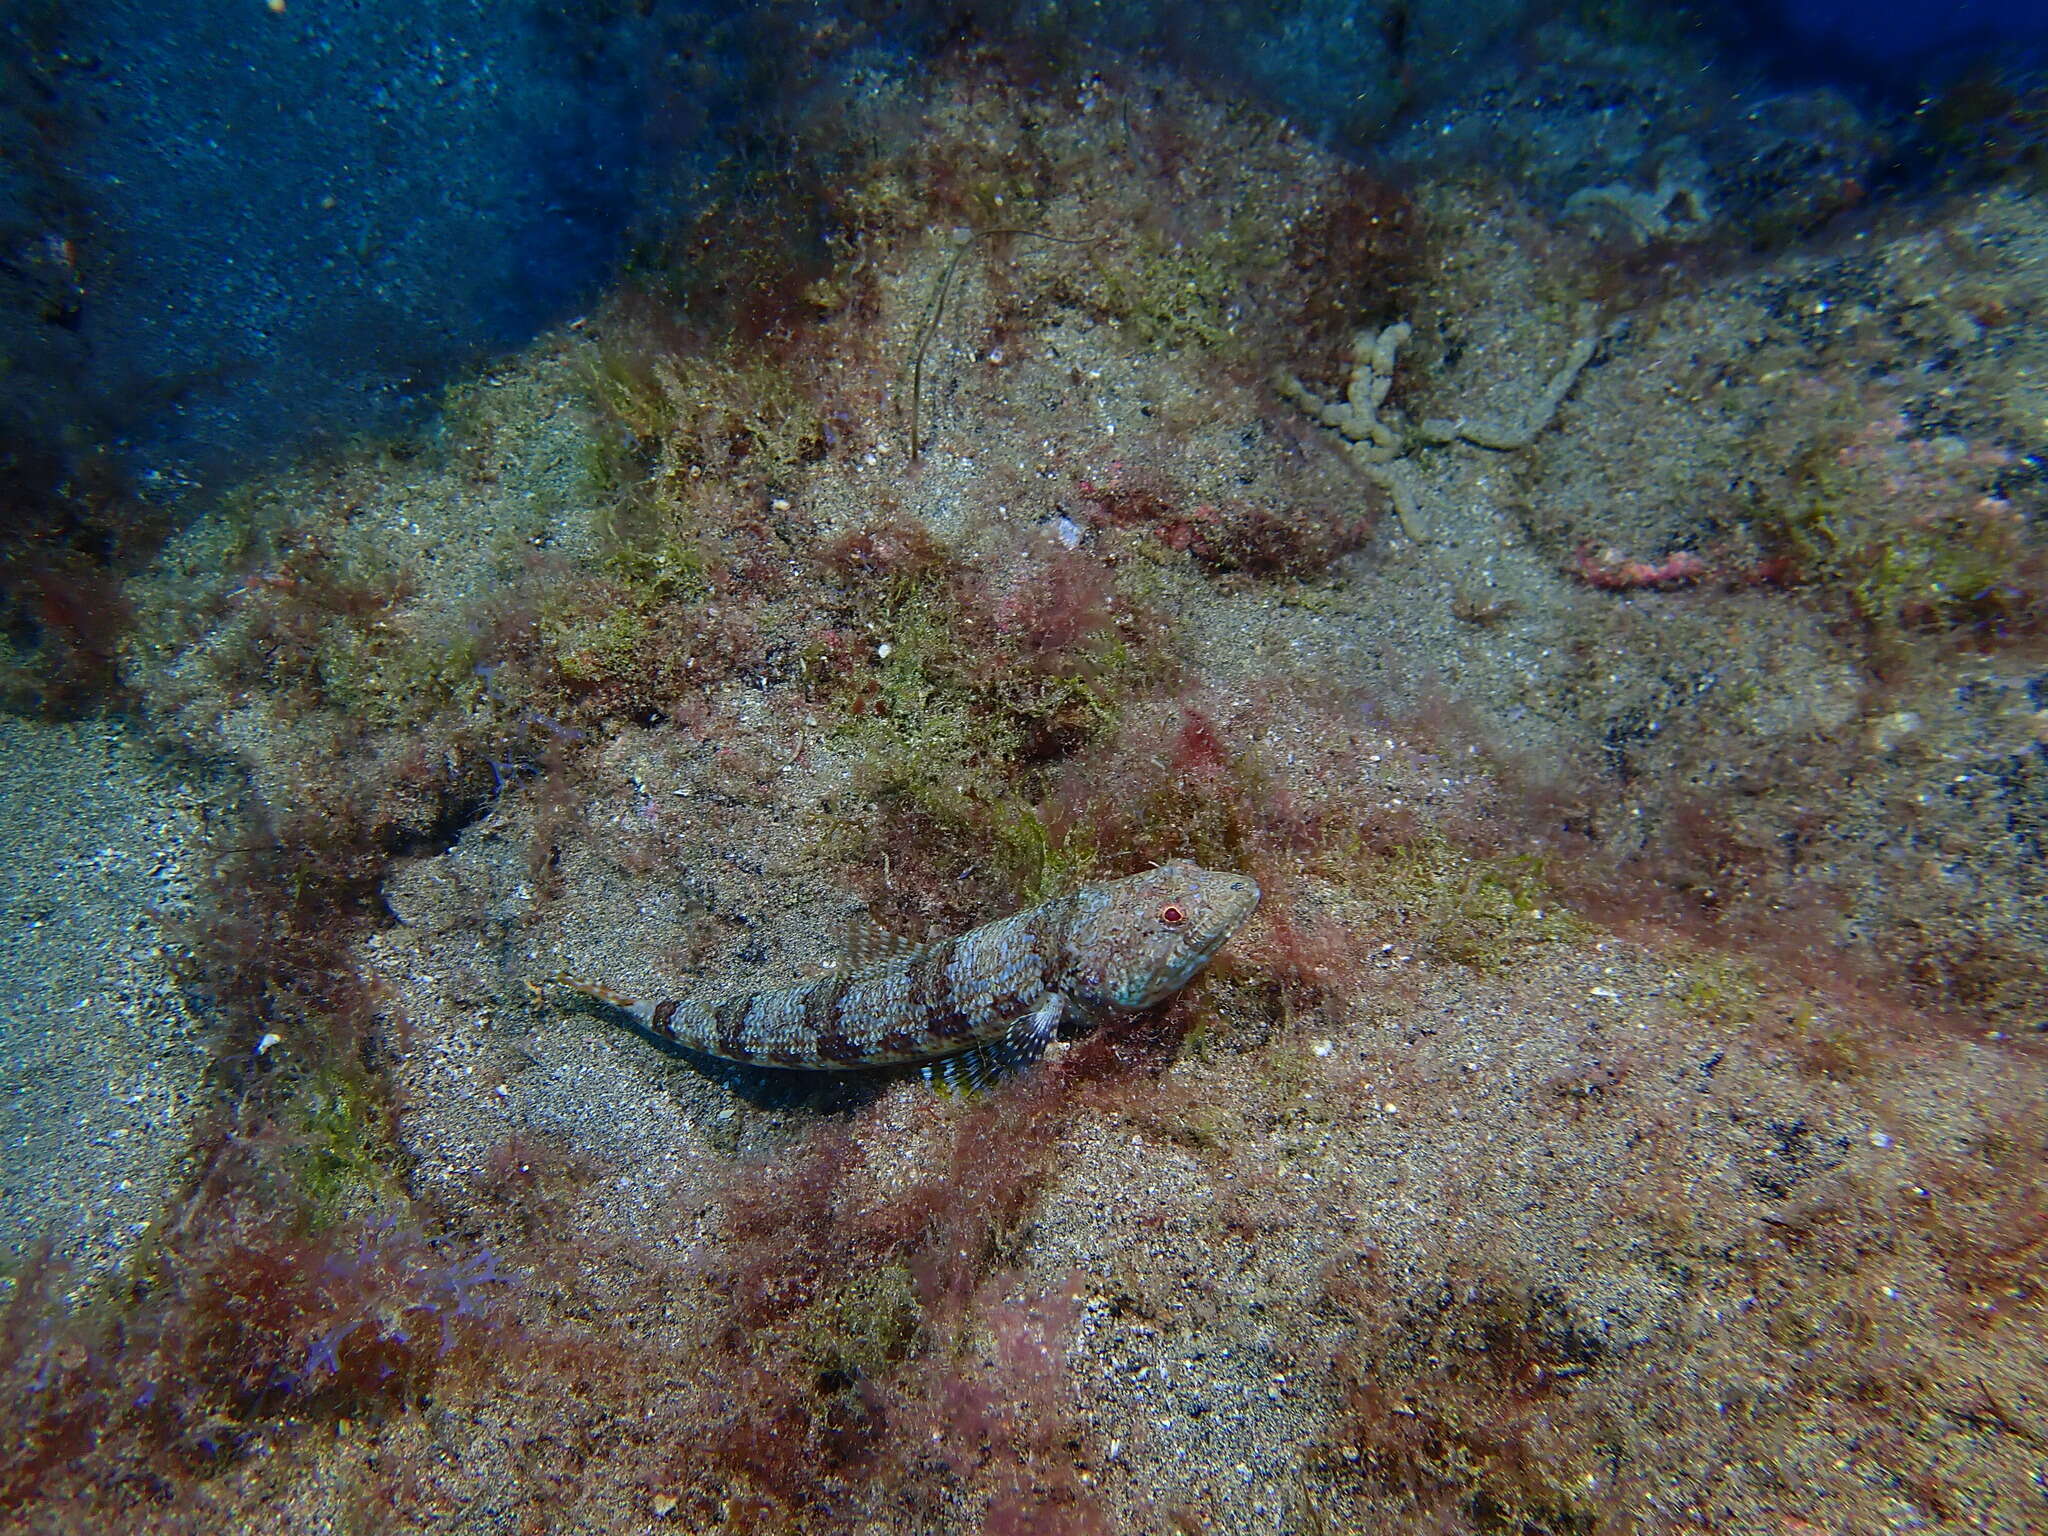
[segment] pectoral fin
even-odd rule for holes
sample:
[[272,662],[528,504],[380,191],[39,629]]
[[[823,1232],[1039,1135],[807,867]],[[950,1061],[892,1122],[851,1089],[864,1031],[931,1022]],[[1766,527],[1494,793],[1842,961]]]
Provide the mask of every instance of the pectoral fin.
[[924,1079],[940,1092],[962,1095],[983,1093],[1004,1077],[1028,1067],[1039,1059],[1056,1033],[1065,1009],[1065,999],[1055,992],[1035,1011],[1016,1020],[1005,1035],[952,1056],[927,1063],[920,1070]]

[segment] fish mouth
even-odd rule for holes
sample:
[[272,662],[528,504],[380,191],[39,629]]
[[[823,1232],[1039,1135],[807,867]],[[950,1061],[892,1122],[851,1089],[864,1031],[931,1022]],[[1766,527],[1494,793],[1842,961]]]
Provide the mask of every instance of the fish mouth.
[[1212,935],[1206,938],[1200,950],[1203,960],[1211,956],[1249,921],[1259,905],[1263,894],[1257,883],[1245,876],[1232,876],[1226,890],[1226,895],[1231,898],[1220,914]]

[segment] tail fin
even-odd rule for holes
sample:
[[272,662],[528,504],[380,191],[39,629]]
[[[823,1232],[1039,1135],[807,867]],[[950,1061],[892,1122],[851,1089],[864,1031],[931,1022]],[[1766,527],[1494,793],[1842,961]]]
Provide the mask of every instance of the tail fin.
[[553,988],[570,992],[590,998],[622,1011],[632,1013],[639,1007],[635,1000],[601,985],[586,982],[564,973],[558,973],[537,979],[526,979],[525,986],[535,1005],[545,1004],[548,989]]

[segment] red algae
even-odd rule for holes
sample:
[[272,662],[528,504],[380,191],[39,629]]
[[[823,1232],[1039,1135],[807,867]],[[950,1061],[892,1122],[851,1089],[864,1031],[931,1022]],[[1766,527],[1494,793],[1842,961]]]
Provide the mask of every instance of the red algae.
[[[219,1107],[189,1185],[116,1295],[67,1317],[45,1259],[24,1266],[0,1338],[16,1427],[0,1493],[41,1504],[28,1529],[347,1523],[416,1530],[481,1510],[510,1529],[962,1532],[1798,1530],[2029,1518],[2042,1301],[2039,821],[2038,490],[2003,446],[2003,404],[1940,433],[1842,377],[1926,363],[1924,277],[1949,273],[1960,213],[1871,225],[1866,271],[1830,247],[1587,275],[1588,246],[1555,220],[1572,187],[1342,164],[1282,124],[1164,77],[966,45],[921,79],[820,94],[789,123],[797,163],[676,232],[622,294],[447,406],[445,454],[282,472],[130,588],[129,684],[165,735],[242,763],[254,806],[193,949],[191,986],[220,1012]],[[529,1008],[522,982],[563,967],[621,989],[746,991],[823,969],[858,906],[904,930],[959,929],[1174,856],[1258,879],[1263,911],[1186,994],[1134,1019],[1077,1020],[1040,1066],[967,1101],[890,1079],[742,1094],[602,1019]],[[1446,401],[1512,421],[1573,340],[1600,343],[1542,433],[1511,449],[1405,443],[1423,521],[1403,533],[1352,455],[1272,393],[1265,376],[1407,316],[1416,329],[1389,407],[1422,424]],[[2039,209],[2002,195],[1969,205],[2020,243],[2040,238]],[[2005,377],[1953,314],[1940,323],[1973,379]],[[1986,246],[2007,310],[2037,302],[2025,272]],[[1595,292],[1637,294],[1643,315],[1587,314]],[[1831,319],[1851,281],[1873,320]]]

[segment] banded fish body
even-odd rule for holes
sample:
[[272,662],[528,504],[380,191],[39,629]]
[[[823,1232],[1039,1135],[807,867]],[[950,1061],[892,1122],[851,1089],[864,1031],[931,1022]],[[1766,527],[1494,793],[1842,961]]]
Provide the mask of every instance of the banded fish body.
[[681,1049],[747,1067],[815,1072],[845,1072],[924,1063],[933,1079],[974,1083],[1036,1059],[1068,1013],[1089,1016],[1148,1008],[1185,986],[1255,911],[1261,892],[1250,878],[1177,860],[1137,875],[1098,883],[967,932],[851,971],[788,987],[725,996],[638,1000],[562,975],[546,982],[620,1008],[654,1036]]

